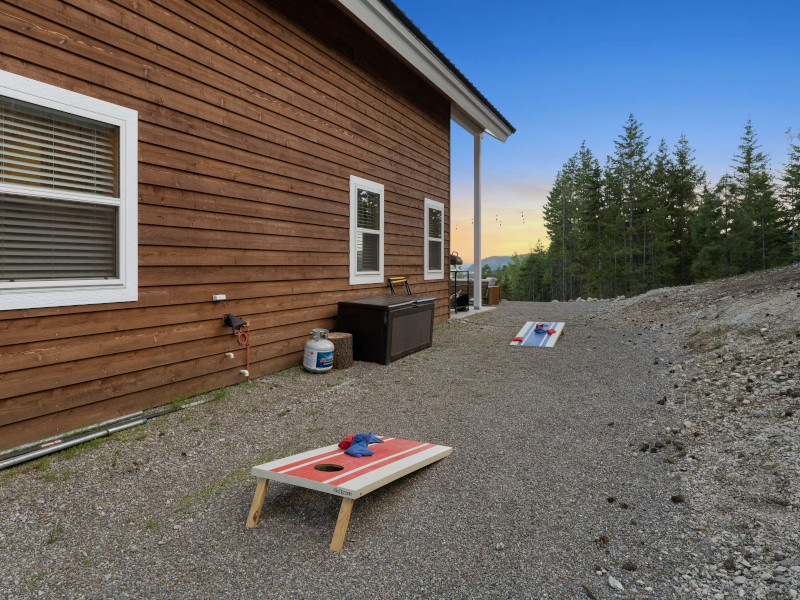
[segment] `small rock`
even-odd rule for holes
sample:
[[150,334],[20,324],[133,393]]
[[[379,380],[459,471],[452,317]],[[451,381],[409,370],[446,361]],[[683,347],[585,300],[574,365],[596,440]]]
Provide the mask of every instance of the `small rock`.
[[736,570],[736,562],[734,556],[730,556],[723,562],[722,566],[727,570],[732,572]]
[[592,600],[597,600],[600,598],[597,594],[591,587],[586,584],[582,584],[582,586],[588,597]]
[[665,405],[667,401],[667,396],[663,396],[662,398],[657,401],[657,404],[661,405]]
[[624,570],[629,571],[635,571],[637,570],[637,566],[634,562],[630,560],[626,560],[621,564],[621,568]]
[[497,551],[501,551],[504,550],[504,543],[500,542],[496,544],[495,548]]
[[682,503],[685,501],[685,497],[681,493],[674,495],[670,498],[673,503]]
[[733,583],[737,585],[742,585],[746,583],[747,582],[747,578],[743,576],[738,576],[733,579]]
[[624,587],[620,581],[613,577],[614,576],[609,575],[608,578],[608,585],[612,588],[619,591],[624,591]]

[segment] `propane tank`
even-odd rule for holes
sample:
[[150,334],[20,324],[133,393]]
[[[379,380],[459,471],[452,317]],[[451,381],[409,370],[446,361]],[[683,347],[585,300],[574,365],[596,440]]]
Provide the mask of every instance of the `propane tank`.
[[303,367],[308,371],[314,373],[323,373],[332,369],[333,363],[334,346],[332,342],[327,339],[329,330],[321,328],[316,328],[311,331],[312,339],[305,344],[305,350],[303,363]]

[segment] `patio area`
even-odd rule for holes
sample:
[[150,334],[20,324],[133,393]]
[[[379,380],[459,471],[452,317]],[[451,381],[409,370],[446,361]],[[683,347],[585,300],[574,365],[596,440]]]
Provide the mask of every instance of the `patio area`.
[[[638,452],[638,444],[673,424],[656,403],[666,388],[667,339],[657,332],[625,325],[602,317],[604,303],[542,304],[503,302],[496,308],[445,322],[434,329],[434,346],[386,366],[359,362],[351,369],[314,376],[295,368],[207,395],[209,402],[156,419],[98,443],[0,473],[0,552],[5,560],[0,582],[8,597],[117,598],[253,597],[258,598],[410,598],[585,598],[586,587],[608,591],[603,570],[621,581],[630,597],[674,597],[664,580],[684,557],[676,549],[664,554],[658,548],[678,548],[686,507],[669,501],[677,486],[662,455]],[[348,434],[371,430],[378,434],[453,446],[453,455],[369,494],[357,502],[341,553],[328,549],[340,502],[336,497],[279,483],[270,484],[258,528],[244,527],[255,486],[250,466],[338,441]],[[509,347],[509,342],[526,320],[566,321],[569,334],[551,349]]]

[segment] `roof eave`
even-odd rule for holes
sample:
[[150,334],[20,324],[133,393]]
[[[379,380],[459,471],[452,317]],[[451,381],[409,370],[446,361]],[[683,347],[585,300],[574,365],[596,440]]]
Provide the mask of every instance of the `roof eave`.
[[446,96],[451,101],[451,118],[458,124],[471,133],[476,134],[484,132],[503,142],[515,131],[477,95],[429,48],[379,0],[339,0],[337,1],[365,26],[396,52]]

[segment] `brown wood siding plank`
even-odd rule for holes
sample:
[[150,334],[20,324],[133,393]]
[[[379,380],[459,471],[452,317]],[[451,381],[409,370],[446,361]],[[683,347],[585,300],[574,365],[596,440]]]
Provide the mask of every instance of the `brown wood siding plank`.
[[[355,53],[351,47],[346,53],[338,48],[338,40],[328,38],[322,42],[317,36],[335,30],[339,36],[351,40],[357,37],[365,38],[362,48],[370,41],[369,33],[365,36],[347,17],[343,18],[341,7],[330,4],[315,3],[313,11],[307,11],[303,16],[305,27],[298,27],[296,11],[303,11],[306,7],[294,0],[282,0],[271,4],[278,11],[266,11],[261,0],[246,0],[231,7],[246,18],[285,42],[297,51],[293,62],[306,67],[305,57],[321,67],[320,76],[324,78],[328,75],[340,89],[349,89],[339,81],[349,82],[357,88],[353,95],[362,98],[365,94],[375,99],[374,108],[383,112],[387,107],[391,112],[386,113],[396,119],[411,119],[438,137],[435,141],[449,152],[449,147],[443,139],[449,136],[449,106],[436,106],[436,101],[430,101],[432,90],[423,84],[416,74],[401,64],[399,69],[392,69],[388,77],[380,69],[356,67],[351,59]],[[308,22],[314,20],[313,31],[308,30]],[[378,54],[371,48],[369,54]],[[335,20],[336,27],[331,26]]]
[[[449,126],[449,115],[433,117],[413,102],[402,102],[386,91],[386,87],[377,83],[368,74],[354,72],[345,62],[332,57],[330,47],[326,51],[303,38],[301,32],[283,17],[275,13],[269,14],[258,10],[257,5],[250,6],[245,2],[215,8],[223,19],[234,13],[222,14],[224,10],[235,11],[246,19],[242,25],[242,31],[247,37],[238,47],[249,46],[246,40],[262,39],[262,44],[278,55],[282,70],[299,79],[308,80],[307,72],[316,76],[315,82],[322,91],[328,90],[321,83],[328,82],[345,93],[340,100],[347,103],[350,97],[358,98],[372,109],[385,115],[390,119],[421,132],[429,132],[431,141],[448,151],[447,146],[441,142],[443,131],[442,122]],[[196,6],[205,7],[203,3],[192,1]],[[231,34],[236,36],[238,32],[231,30]],[[354,108],[359,109],[359,104],[353,104]],[[325,26],[332,26],[329,20]],[[320,4],[314,6],[319,10]]]
[[[236,111],[244,111],[250,118],[248,124],[242,127],[240,131],[250,131],[261,123],[263,116],[260,109],[276,109],[275,102],[265,105],[260,95],[252,99],[260,102],[259,108],[246,106],[238,99],[232,96],[226,99],[208,99],[208,89],[186,79],[185,85],[186,97],[154,82],[162,80],[174,85],[184,80],[179,73],[159,78],[159,71],[144,63],[135,65],[129,69],[136,73],[145,72],[145,80],[125,81],[123,72],[109,72],[106,83],[118,89],[128,89],[140,86],[145,98],[151,98],[149,106],[115,93],[119,97],[118,102],[132,106],[141,112],[140,117],[144,122],[150,119],[156,122],[169,110],[164,108],[162,98],[164,93],[171,94],[172,104],[178,106],[189,104],[183,109],[184,115],[203,114],[206,119],[211,118],[214,112],[209,113],[209,100],[216,106],[223,106],[227,109],[219,113],[223,122],[229,120]],[[315,143],[327,142],[346,155],[359,147],[349,130],[334,126],[329,132],[338,142],[331,139],[320,139],[320,128],[325,130],[327,122],[314,119],[315,130],[309,128],[309,140]],[[284,131],[296,134],[299,128],[306,128],[308,119],[293,106],[279,104],[278,108],[290,119],[283,126]],[[407,156],[415,156],[409,149],[382,150],[388,140],[381,138],[379,146],[362,151],[366,159],[383,153],[393,162],[403,162]],[[47,30],[48,35],[53,38],[51,43],[59,49],[76,49],[84,53],[88,47],[97,53],[96,45],[75,43],[71,38]],[[24,40],[18,55],[28,61],[35,61],[39,56],[45,63],[51,53]],[[74,60],[59,65],[63,71],[77,75],[93,68],[92,63],[76,64]],[[120,61],[120,54],[106,49],[105,53],[95,58],[103,64]],[[198,89],[205,91],[202,100],[206,105],[198,105],[191,94],[198,94]],[[30,22],[17,19],[14,23],[19,28],[31,28]],[[428,160],[416,164],[424,169]],[[0,12],[0,25],[4,21]],[[247,87],[245,91],[255,92]],[[28,20],[36,17],[28,15]],[[279,123],[272,121],[273,127]],[[40,25],[39,30],[46,31]]]
[[[388,127],[365,119],[363,112],[353,111],[345,115],[331,109],[323,94],[313,100],[288,87],[294,82],[293,78],[279,73],[262,61],[240,57],[246,63],[238,63],[217,52],[233,50],[219,44],[219,39],[209,35],[168,11],[151,7],[151,3],[140,2],[135,13],[109,2],[92,5],[93,14],[100,16],[104,21],[94,21],[90,36],[105,44],[91,43],[87,37],[88,32],[79,33],[77,28],[86,21],[86,16],[76,12],[70,14],[76,20],[70,29],[49,27],[54,34],[68,37],[57,42],[62,47],[125,71],[122,54],[113,48],[125,48],[130,55],[137,56],[145,50],[143,46],[150,45],[145,61],[137,70],[150,81],[192,94],[191,88],[199,83],[208,87],[193,93],[204,93],[208,100],[213,89],[225,97],[234,98],[225,91],[238,84],[247,85],[249,93],[265,97],[263,81],[271,81],[268,96],[282,104],[284,110],[303,110],[308,116],[328,122],[341,129],[394,148],[396,152],[421,151],[430,160],[447,161],[447,153],[438,148],[434,151],[419,139],[413,147],[407,145],[408,133],[401,135]],[[48,13],[48,3],[34,3],[37,12],[18,15],[30,24],[37,24],[37,14]],[[152,10],[160,10],[158,16],[165,20],[162,25],[142,17],[146,13],[153,17]],[[63,9],[54,19],[58,24],[66,21],[66,15]],[[334,103],[334,107],[344,112],[347,107]],[[116,26],[121,22],[126,23],[126,30]],[[194,38],[202,38],[206,45],[197,42]],[[164,68],[173,72],[166,75]]]
[[[242,350],[234,335],[218,336],[209,338],[153,347],[115,354],[109,359],[104,356],[98,356],[77,361],[71,361],[8,373],[0,373],[0,400],[34,393],[58,387],[65,387],[101,379],[109,379],[119,375],[142,372],[142,386],[150,387],[146,381],[148,371],[156,368],[203,358],[224,357],[224,353]],[[253,361],[264,354],[263,347],[306,336],[313,327],[333,328],[333,317],[309,322],[259,330],[251,335],[251,356]],[[0,417],[0,424],[10,421],[15,411],[6,409]],[[229,366],[244,367],[243,361],[225,358]]]
[[[128,395],[109,398],[75,408],[0,427],[0,449],[10,448],[32,440],[39,439],[78,428],[88,423],[95,423],[117,416],[123,416],[141,409],[150,408],[164,404],[170,399],[181,396],[190,396],[240,382],[242,376],[238,373],[222,373],[202,374],[190,379],[179,381]],[[302,359],[302,351],[262,361],[251,366],[261,372],[270,373],[292,366]]]
[[[300,3],[278,0],[263,4],[248,0],[230,5],[179,0],[126,0],[92,4],[35,1],[0,6],[0,68],[139,110],[139,300],[135,302],[0,312],[0,399],[0,448],[168,401],[172,395],[195,393],[242,380],[244,351],[221,321],[226,311],[251,319],[253,375],[297,364],[312,326],[335,326],[336,302],[387,292],[387,284],[349,286],[349,175],[356,175],[385,184],[385,275],[406,275],[416,294],[436,296],[435,323],[449,317],[448,283],[423,280],[423,199],[444,201],[449,224],[449,103],[388,51],[358,29],[333,4],[317,3],[302,25],[296,24]],[[223,293],[229,300],[213,304],[211,295]]]
[[[192,23],[193,8],[185,1],[173,10],[136,0],[113,0],[119,7],[128,6],[132,12],[113,10],[110,1],[104,5],[109,23],[118,23],[133,14],[149,20],[143,37],[157,36],[161,45],[210,68],[223,64],[222,72],[243,82],[251,81],[255,74],[281,87],[279,98],[294,106],[302,106],[322,118],[336,122],[336,116],[345,112],[347,107],[338,91],[333,89],[323,90],[308,84],[306,80],[319,83],[310,72],[302,79],[297,79],[275,67],[274,62],[278,56],[271,46],[254,39],[244,44],[253,48],[258,54],[243,51],[234,44],[219,43],[224,29],[224,23],[209,12],[200,17],[201,24]],[[409,148],[425,152],[431,159],[448,160],[447,150],[436,143],[431,136],[422,135],[379,112],[372,111],[367,103],[361,102],[358,110],[352,112],[352,120],[346,124],[348,129],[369,137],[372,132],[377,136],[394,138]],[[151,27],[163,28],[168,33],[154,32]],[[217,11],[220,6],[205,5]],[[204,27],[215,27],[212,33]],[[202,55],[198,50],[207,50]]]
[[[156,344],[163,345],[221,337],[230,338],[231,330],[223,324],[223,309],[211,320],[146,327],[85,335],[77,339],[53,339],[20,344],[4,347],[0,353],[0,372],[6,373],[95,357],[151,348]],[[251,323],[252,334],[256,339],[262,329],[276,328],[301,322],[317,322],[335,317],[337,313],[337,304],[323,304],[289,310],[277,311],[254,314],[250,312],[243,313]]]
[[[99,398],[121,396],[192,378],[207,373],[236,372],[240,381],[244,380],[239,371],[245,366],[242,362],[226,358],[224,354],[218,353],[212,356],[200,356],[143,370],[113,375],[106,377],[58,387],[14,397],[12,403],[8,399],[0,400],[0,415],[10,423],[92,403]],[[254,377],[265,374],[257,368],[259,362],[302,350],[308,335],[287,339],[251,348],[251,370]]]

